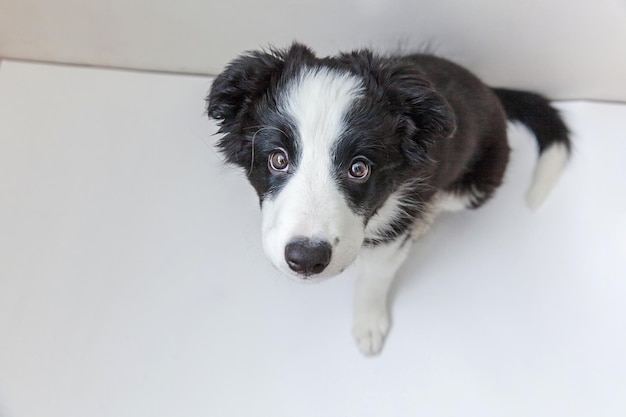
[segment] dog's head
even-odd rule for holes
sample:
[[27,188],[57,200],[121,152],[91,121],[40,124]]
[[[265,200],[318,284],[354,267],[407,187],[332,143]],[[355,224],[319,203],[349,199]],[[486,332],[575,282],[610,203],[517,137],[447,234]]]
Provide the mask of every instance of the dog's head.
[[[276,267],[287,274],[304,278],[328,277],[338,274],[353,262],[365,240],[384,232],[403,210],[398,193],[399,188],[424,176],[432,163],[428,155],[429,147],[440,138],[450,136],[455,128],[454,117],[447,103],[432,87],[419,70],[398,60],[376,56],[367,51],[359,51],[330,58],[318,58],[305,46],[295,44],[288,49],[248,53],[233,61],[214,81],[207,99],[209,117],[219,120],[221,137],[218,145],[228,161],[244,169],[261,202],[263,244],[266,254]],[[379,218],[384,210],[386,219]]]

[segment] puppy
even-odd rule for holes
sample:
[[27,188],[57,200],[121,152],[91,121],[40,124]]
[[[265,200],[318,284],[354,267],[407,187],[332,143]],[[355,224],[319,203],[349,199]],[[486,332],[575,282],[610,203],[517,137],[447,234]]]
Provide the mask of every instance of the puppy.
[[426,232],[439,212],[477,208],[489,200],[500,185],[509,157],[506,126],[507,118],[527,125],[537,137],[540,157],[526,202],[533,208],[541,203],[557,179],[570,154],[569,131],[559,115],[546,99],[534,93],[490,88],[465,69],[453,63],[431,55],[381,56],[364,49],[321,59],[300,43],[286,49],[248,52],[231,62],[212,84],[207,100],[209,117],[218,120],[222,137],[217,144],[227,161],[242,168],[258,194],[262,212],[262,236],[265,254],[279,271],[301,280],[316,281],[339,274],[356,261],[360,269],[354,303],[353,334],[360,351],[367,356],[379,353],[390,325],[387,298],[394,275],[408,254],[413,241]]

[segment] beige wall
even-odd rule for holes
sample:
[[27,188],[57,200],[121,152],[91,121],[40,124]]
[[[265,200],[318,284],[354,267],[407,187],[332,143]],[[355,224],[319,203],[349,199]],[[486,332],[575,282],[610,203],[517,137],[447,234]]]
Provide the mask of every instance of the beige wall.
[[296,39],[308,43],[323,55],[352,47],[371,46],[381,50],[396,49],[400,44],[407,51],[428,41],[439,53],[470,67],[490,84],[535,89],[556,98],[582,98],[626,101],[626,0],[477,0],[473,1],[451,0],[268,0],[262,1],[244,0],[0,0],[0,56],[14,58],[168,71],[215,74],[239,51],[273,44],[281,47]]

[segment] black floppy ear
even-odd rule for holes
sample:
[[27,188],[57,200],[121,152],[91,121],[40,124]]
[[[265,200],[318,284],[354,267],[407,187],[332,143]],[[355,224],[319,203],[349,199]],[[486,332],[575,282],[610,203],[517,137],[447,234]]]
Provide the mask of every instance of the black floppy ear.
[[402,143],[402,148],[406,156],[414,163],[422,163],[428,159],[428,150],[437,140],[447,138],[453,135],[456,129],[456,122],[454,113],[447,100],[436,91],[434,87],[421,72],[411,67],[395,68],[390,78],[390,85],[402,114],[402,121],[407,131],[407,140]]
[[220,75],[216,78],[211,87],[207,100],[208,116],[220,121],[220,133],[226,133],[231,132],[237,121],[238,117],[249,103],[256,97],[266,91],[270,84],[274,74],[280,73],[284,62],[277,52],[269,52],[254,51],[247,53],[232,61]]
[[221,74],[216,78],[211,87],[207,100],[208,116],[220,121],[220,133],[228,133],[232,132],[240,117],[245,111],[247,105],[266,92],[272,84],[277,82],[278,77],[294,63],[301,63],[310,62],[316,58],[313,52],[307,47],[296,42],[285,50],[271,49],[267,52],[263,51],[250,51],[231,62]]

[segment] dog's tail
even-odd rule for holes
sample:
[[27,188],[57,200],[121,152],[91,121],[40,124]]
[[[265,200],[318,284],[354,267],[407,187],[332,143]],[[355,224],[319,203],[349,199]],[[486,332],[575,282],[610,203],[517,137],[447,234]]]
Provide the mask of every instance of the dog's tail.
[[540,206],[556,183],[569,158],[571,151],[571,144],[569,136],[569,131],[558,111],[550,105],[549,101],[541,95],[523,91],[495,88],[493,90],[502,104],[508,119],[520,122],[525,125],[535,134],[539,147],[539,159],[534,171],[532,184],[526,195],[526,202],[531,209],[535,209]]

